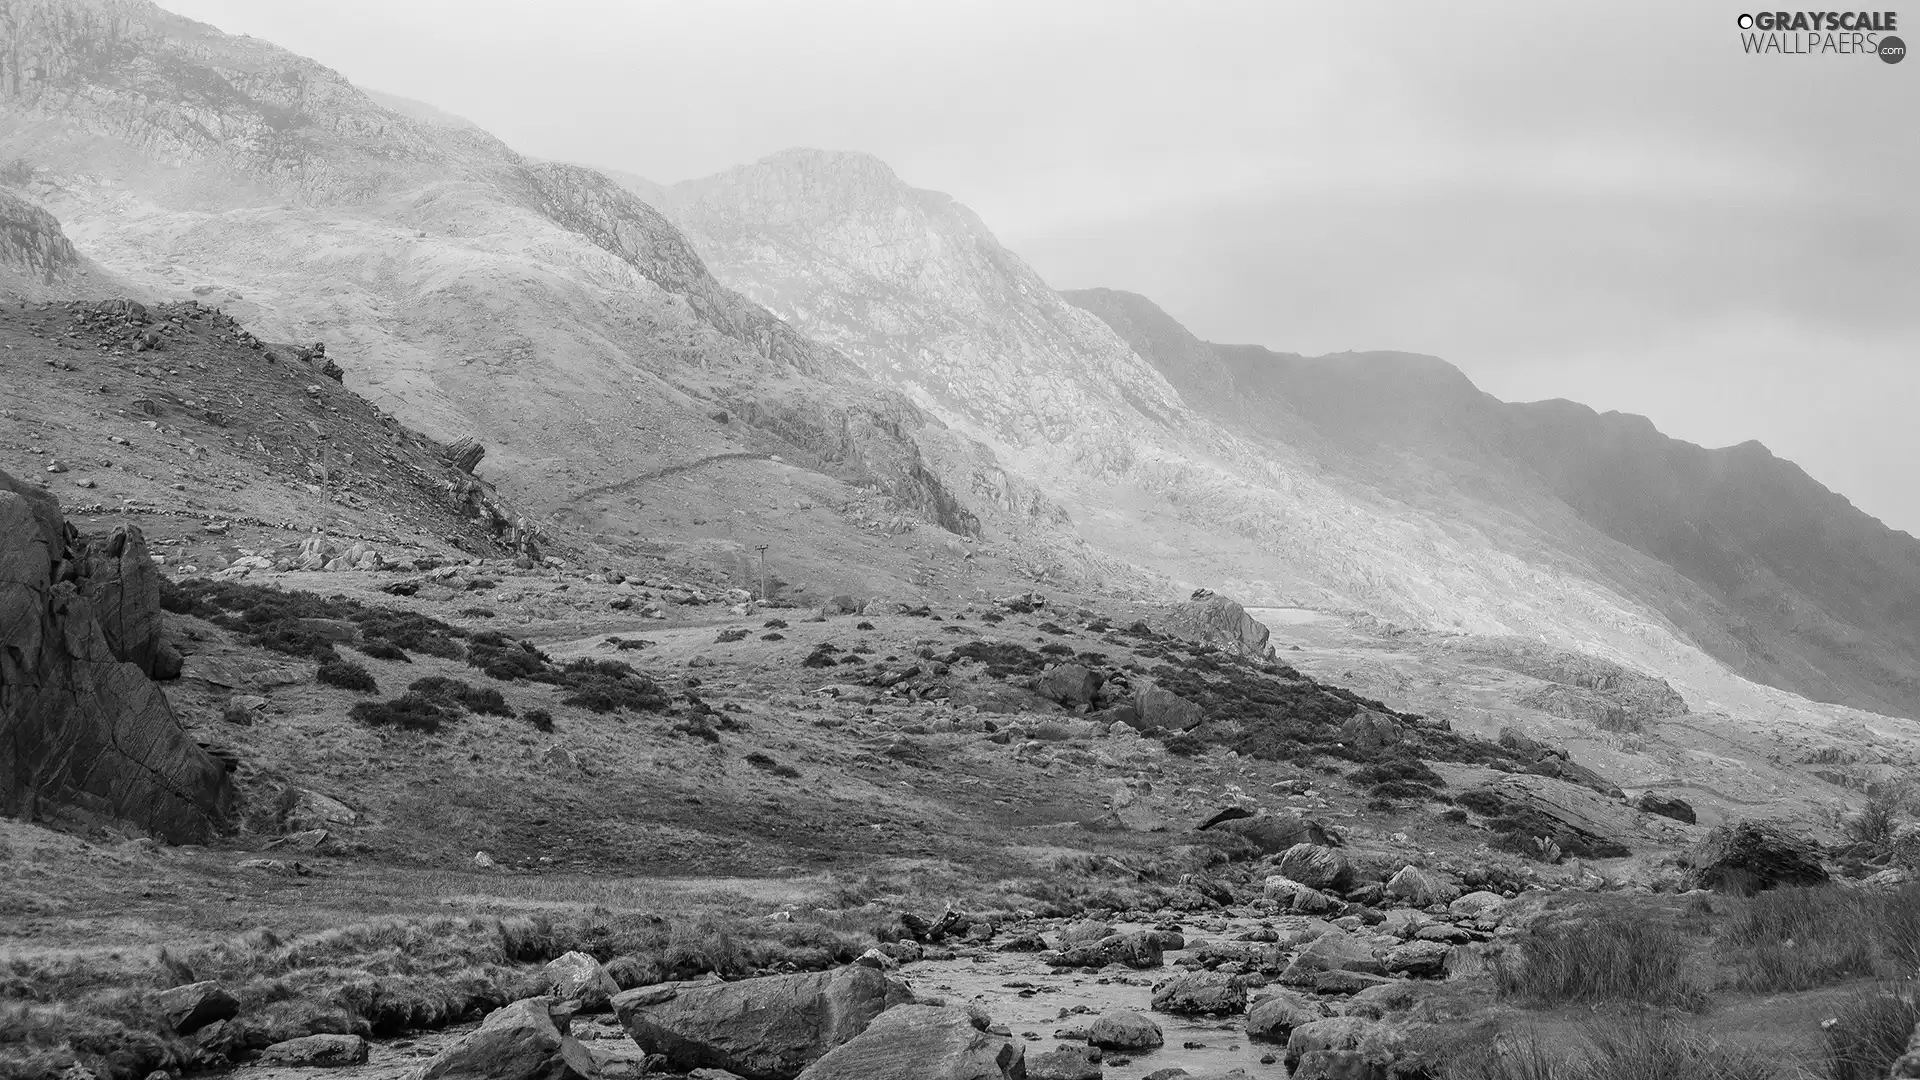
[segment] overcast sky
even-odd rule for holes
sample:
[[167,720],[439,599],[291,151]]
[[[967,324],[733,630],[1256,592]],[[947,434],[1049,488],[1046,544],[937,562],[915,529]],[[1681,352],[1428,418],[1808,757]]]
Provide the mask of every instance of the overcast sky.
[[[400,0],[162,0],[168,9],[313,56],[362,84],[461,113],[528,154],[614,166],[666,182],[700,176],[795,144],[872,151],[911,182],[963,200],[1059,288],[1107,285],[1146,293],[1203,337],[1310,353],[1388,347],[1441,355],[1505,399],[1564,397],[1650,416],[1668,433],[1712,446],[1757,438],[1892,525],[1920,534],[1920,212],[1920,59],[1889,66],[1870,56],[1743,56],[1735,19],[1747,6],[1728,4],[1316,4],[1019,0],[1007,3]],[[1920,8],[1899,31],[1920,42]]]

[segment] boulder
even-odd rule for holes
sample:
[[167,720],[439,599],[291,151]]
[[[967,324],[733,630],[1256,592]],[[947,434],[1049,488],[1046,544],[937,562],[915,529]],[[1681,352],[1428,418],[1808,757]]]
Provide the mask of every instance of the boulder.
[[1294,1029],[1289,1038],[1285,1058],[1294,1078],[1311,1077],[1320,1080],[1385,1080],[1388,1068],[1400,1055],[1402,1041],[1394,1032],[1377,1022],[1355,1017],[1336,1017],[1303,1025]]
[[1830,878],[1819,859],[1819,848],[1813,841],[1771,821],[1743,821],[1715,828],[1687,857],[1691,869],[1689,885],[1743,896],[1782,886],[1807,886],[1825,883]]
[[352,827],[360,822],[358,813],[340,801],[312,790],[293,788],[285,791],[281,797],[281,820],[283,828],[289,832],[302,832],[320,829],[340,830]]
[[1139,793],[1129,787],[1122,785],[1116,788],[1111,796],[1110,811],[1113,820],[1126,830],[1137,832],[1161,832],[1169,830],[1170,822]]
[[547,964],[543,970],[550,982],[549,993],[555,1000],[574,1004],[582,1012],[597,1012],[607,1008],[613,995],[619,993],[619,987],[601,964],[592,956],[576,951],[571,951]]
[[1387,895],[1415,907],[1427,907],[1432,905],[1449,903],[1460,895],[1460,889],[1438,873],[1409,865],[1393,875],[1386,884]]
[[1367,945],[1351,935],[1337,930],[1322,935],[1296,951],[1281,976],[1282,980],[1291,983],[1311,983],[1318,973],[1333,971],[1350,971],[1376,975],[1384,972],[1384,967]]
[[334,1067],[366,1064],[368,1056],[368,1044],[362,1036],[349,1034],[317,1034],[272,1044],[261,1051],[259,1064],[301,1067]]
[[1070,707],[1091,703],[1099,688],[1099,680],[1090,669],[1078,663],[1064,663],[1049,668],[1035,679],[1033,688],[1039,695],[1062,705]]
[[1315,890],[1342,890],[1352,883],[1353,869],[1345,855],[1336,848],[1312,843],[1299,843],[1282,852],[1274,864],[1280,874]]
[[1190,640],[1213,644],[1244,656],[1259,657],[1268,653],[1270,635],[1267,627],[1247,613],[1240,604],[1222,595],[1208,594],[1176,606],[1161,620],[1165,632]]
[[1289,991],[1282,990],[1264,993],[1248,1009],[1246,1024],[1246,1034],[1253,1039],[1285,1043],[1296,1027],[1325,1018],[1325,1010],[1318,1001]]
[[799,1074],[800,1080],[1024,1080],[1024,1046],[1019,1041],[985,1031],[967,1011],[926,1005],[903,1005],[884,1012],[855,1037],[829,1051]]
[[238,1014],[238,1001],[217,982],[209,980],[179,986],[160,992],[156,997],[156,1004],[162,1018],[178,1034],[187,1035],[218,1021],[230,1019]]
[[1103,1080],[1102,1055],[1101,1050],[1075,1046],[1059,1048],[1025,1058],[1025,1080]]
[[1635,801],[1635,807],[1644,812],[1691,824],[1697,824],[1697,816],[1692,806],[1687,802],[1677,797],[1647,791],[1642,793]]
[[616,995],[611,1002],[627,1032],[643,1050],[663,1055],[670,1068],[685,1071],[700,1067],[724,1069],[749,1080],[787,1080],[829,1051],[862,1033],[884,1010],[912,999],[908,989],[871,967],[853,965],[829,971],[757,978],[728,983],[687,984],[646,987]]
[[1398,720],[1378,711],[1362,708],[1342,723],[1339,729],[1341,740],[1348,746],[1370,756],[1403,742],[1407,736],[1406,730]]
[[1628,841],[1637,833],[1638,821],[1634,810],[1588,787],[1556,778],[1524,774],[1509,774],[1489,783],[1462,793],[1455,800],[1460,806],[1491,819],[1488,824],[1496,830],[1549,839],[1568,854],[1586,857],[1620,857],[1629,853]]
[[523,999],[489,1013],[479,1028],[434,1057],[419,1074],[418,1080],[593,1080],[597,1072],[591,1054],[552,1017],[553,999],[543,996]]
[[151,674],[178,675],[178,659],[160,643],[157,582],[143,535],[130,525],[103,542],[84,542],[64,520],[53,497],[0,471],[0,813],[30,819],[60,812],[129,822],[149,835],[171,842],[204,842],[228,818],[236,798],[227,766],[200,747],[186,732]]
[[1197,726],[1204,721],[1203,712],[1198,705],[1176,694],[1150,682],[1143,682],[1136,690],[1133,705],[1135,713],[1134,726],[1142,730],[1162,730],[1185,731]]
[[1150,1006],[1157,1011],[1186,1015],[1230,1015],[1240,1013],[1245,1007],[1247,999],[1246,983],[1241,977],[1224,972],[1200,971],[1176,976],[1154,988]]
[[1387,973],[1416,978],[1438,978],[1444,975],[1453,946],[1439,941],[1424,939],[1416,939],[1393,947],[1381,959],[1382,965]]
[[1098,1016],[1089,1030],[1088,1041],[1094,1046],[1112,1050],[1141,1050],[1162,1046],[1164,1041],[1163,1031],[1158,1024],[1139,1013],[1127,1010],[1110,1010]]
[[1496,912],[1505,905],[1506,899],[1496,893],[1482,890],[1467,893],[1451,901],[1448,906],[1449,913],[1457,917],[1469,918],[1483,916]]
[[1097,968],[1116,963],[1135,969],[1159,968],[1163,961],[1163,945],[1155,932],[1135,932],[1127,934],[1115,934],[1096,942],[1081,942],[1062,948],[1054,962],[1055,966]]
[[1080,920],[1065,926],[1057,933],[1061,946],[1097,942],[1114,935],[1115,931],[1110,924],[1095,920]]
[[1279,854],[1300,843],[1332,846],[1337,843],[1331,830],[1318,820],[1284,811],[1271,814],[1263,812],[1236,818],[1225,818],[1215,814],[1216,821],[1206,826],[1237,835],[1250,843],[1263,855]]

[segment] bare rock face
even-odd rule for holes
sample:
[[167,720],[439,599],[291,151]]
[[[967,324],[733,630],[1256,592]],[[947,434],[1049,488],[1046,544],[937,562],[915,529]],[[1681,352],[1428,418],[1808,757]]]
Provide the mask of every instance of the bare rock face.
[[151,673],[178,673],[178,659],[161,643],[157,580],[140,530],[129,526],[98,544],[83,543],[64,521],[52,497],[0,471],[0,810],[26,818],[57,807],[129,822],[157,837],[174,842],[204,840],[230,810],[234,797],[226,766],[189,739]]
[[789,1080],[829,1051],[860,1034],[885,1010],[912,997],[904,986],[870,967],[854,965],[832,971],[759,978],[730,983],[648,987],[620,993],[611,1002],[623,1026],[643,1050],[664,1055],[670,1067],[683,1070],[702,1068],[722,1069],[750,1080]]
[[79,271],[84,263],[57,220],[44,209],[5,191],[0,191],[0,293],[16,293],[37,297]]

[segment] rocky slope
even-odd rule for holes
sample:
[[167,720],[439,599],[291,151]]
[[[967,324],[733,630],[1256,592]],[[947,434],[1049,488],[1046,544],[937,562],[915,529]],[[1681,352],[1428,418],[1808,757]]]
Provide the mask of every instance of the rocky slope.
[[[620,187],[588,169],[529,161],[474,127],[393,112],[327,68],[255,39],[231,37],[138,0],[39,0],[0,22],[0,142],[18,165],[21,194],[60,217],[77,249],[159,298],[203,297],[273,340],[327,340],[349,387],[442,442],[472,436],[489,448],[482,469],[550,528],[575,531],[606,558],[655,542],[701,546],[717,566],[745,565],[749,539],[810,534],[787,569],[822,590],[906,588],[939,534],[986,538],[1037,531],[1043,552],[1058,512],[978,445],[955,434],[839,356],[714,280],[671,223]],[[719,468],[745,474],[694,501],[666,480]],[[909,551],[875,551],[916,526],[925,528]],[[797,476],[815,477],[823,499],[793,498]],[[899,523],[879,540],[859,521]],[[857,558],[817,557],[832,547]]]
[[[1256,603],[1368,611],[1383,618],[1450,631],[1536,638],[1675,678],[1686,695],[1736,710],[1802,708],[1727,671],[1745,630],[1737,611],[1654,555],[1621,542],[1560,500],[1502,493],[1513,477],[1483,472],[1474,476],[1488,491],[1461,482],[1447,455],[1468,452],[1430,440],[1415,451],[1342,426],[1321,401],[1293,402],[1285,392],[1250,397],[1217,352],[1150,307],[1056,295],[973,215],[944,195],[913,189],[866,155],[798,150],[666,190],[640,183],[685,230],[717,276],[906,390],[949,425],[978,435],[1044,487],[1089,545],[1190,587],[1215,584]],[[1383,397],[1375,426],[1424,430],[1419,396],[1462,394],[1437,361],[1409,360],[1376,376],[1384,384],[1415,376],[1421,389]]]
[[[1536,525],[1548,539],[1589,552],[1593,575],[1668,619],[1715,657],[1749,677],[1818,699],[1913,717],[1920,709],[1920,541],[1883,525],[1756,443],[1710,450],[1664,436],[1642,417],[1594,411],[1572,402],[1505,403],[1479,390],[1458,370],[1437,358],[1395,353],[1365,353],[1309,358],[1252,347],[1201,343],[1142,296],[1090,289],[1067,298],[1102,316],[1201,409],[1238,428],[1317,446],[1352,474],[1413,499],[1440,493],[1435,507],[1474,505]],[[1640,559],[1605,557],[1607,546],[1622,546]]]

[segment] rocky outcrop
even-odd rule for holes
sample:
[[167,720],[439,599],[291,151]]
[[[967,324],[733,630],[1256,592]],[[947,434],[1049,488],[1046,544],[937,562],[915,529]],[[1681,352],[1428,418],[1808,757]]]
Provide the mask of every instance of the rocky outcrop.
[[46,291],[82,269],[82,260],[55,217],[43,209],[13,194],[0,189],[0,295],[11,293],[40,298]]
[[614,997],[612,1004],[623,1026],[642,1050],[663,1055],[670,1067],[682,1070],[701,1068],[722,1069],[750,1080],[788,1080],[832,1049],[862,1033],[886,1009],[911,999],[907,988],[870,967],[853,965],[835,970],[703,985],[667,984],[628,991]]
[[235,797],[226,766],[191,740],[149,673],[178,673],[178,659],[161,644],[157,586],[142,534],[131,525],[100,542],[83,542],[63,519],[53,497],[0,472],[0,807],[10,814],[29,817],[63,810],[128,822],[153,835],[174,842],[205,840],[229,813]]
[[1555,778],[1526,774],[1511,774],[1456,796],[1457,804],[1487,818],[1490,829],[1509,836],[1553,845],[1564,854],[1595,857],[1615,857],[1626,854],[1636,829],[1635,813],[1622,802],[1602,795],[1590,787]]
[[1237,602],[1220,594],[1208,594],[1176,606],[1162,620],[1162,629],[1177,636],[1218,646],[1243,655],[1259,657],[1269,652],[1269,629],[1254,618]]

